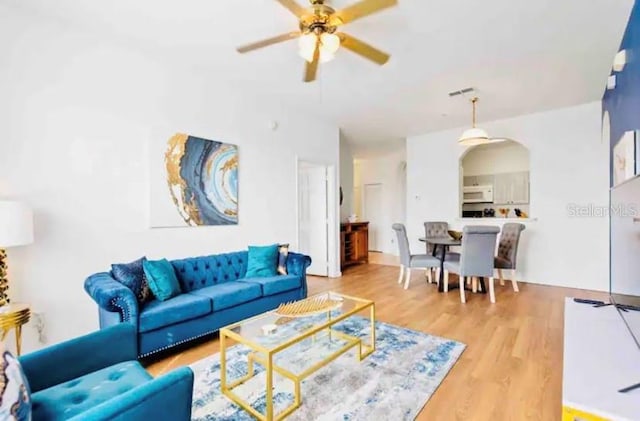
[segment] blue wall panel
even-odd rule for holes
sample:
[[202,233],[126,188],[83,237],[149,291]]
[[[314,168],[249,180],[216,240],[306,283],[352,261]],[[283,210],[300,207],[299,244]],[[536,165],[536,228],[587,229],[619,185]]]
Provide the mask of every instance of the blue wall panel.
[[611,90],[606,90],[603,99],[603,117],[605,111],[609,111],[610,125],[611,152],[626,131],[640,130],[640,3],[636,0],[630,18],[620,49],[625,49],[627,53],[627,63],[622,72],[611,72],[616,75],[616,88]]

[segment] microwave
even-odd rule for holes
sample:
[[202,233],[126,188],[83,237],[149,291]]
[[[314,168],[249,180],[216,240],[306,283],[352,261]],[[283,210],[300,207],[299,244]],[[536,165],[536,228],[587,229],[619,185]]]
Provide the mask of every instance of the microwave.
[[463,203],[493,203],[493,185],[480,185],[478,186],[463,186]]

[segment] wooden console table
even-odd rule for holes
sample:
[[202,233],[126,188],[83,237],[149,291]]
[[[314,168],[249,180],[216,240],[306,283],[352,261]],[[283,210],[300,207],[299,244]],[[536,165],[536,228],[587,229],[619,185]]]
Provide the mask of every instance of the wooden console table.
[[358,222],[354,223],[341,223],[341,269],[342,269],[355,264],[368,263],[369,259],[368,254],[368,230],[369,222]]

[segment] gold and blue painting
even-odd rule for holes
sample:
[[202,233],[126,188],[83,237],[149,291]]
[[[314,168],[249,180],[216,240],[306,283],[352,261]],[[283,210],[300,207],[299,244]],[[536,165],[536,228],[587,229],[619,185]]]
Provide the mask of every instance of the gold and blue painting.
[[[233,225],[238,223],[238,150],[236,145],[229,144],[179,133],[172,136],[165,142],[163,157],[159,156],[160,149],[156,146],[153,151],[156,162],[152,162],[152,226],[159,227]],[[159,182],[161,177],[164,190],[153,186]],[[157,163],[161,158],[163,166]]]

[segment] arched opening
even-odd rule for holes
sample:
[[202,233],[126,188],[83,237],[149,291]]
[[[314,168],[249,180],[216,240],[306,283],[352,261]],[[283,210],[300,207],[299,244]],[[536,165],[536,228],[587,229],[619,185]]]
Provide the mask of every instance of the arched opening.
[[529,149],[512,139],[500,142],[479,145],[468,149],[460,159],[461,192],[460,216],[473,218],[490,217],[515,218],[530,218],[530,166]]

